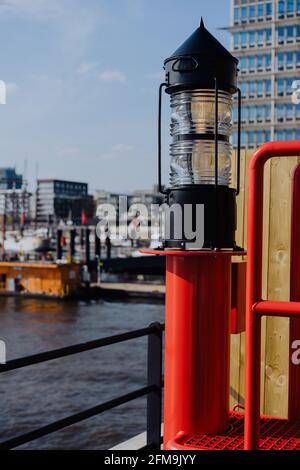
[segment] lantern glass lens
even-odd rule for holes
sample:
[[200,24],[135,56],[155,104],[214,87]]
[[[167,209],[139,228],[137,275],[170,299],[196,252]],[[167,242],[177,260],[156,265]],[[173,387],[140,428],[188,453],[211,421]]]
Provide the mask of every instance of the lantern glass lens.
[[[214,139],[215,129],[215,95],[214,90],[193,90],[191,91],[178,92],[171,95],[171,135],[173,139],[170,147],[171,161],[170,182],[172,187],[178,187],[193,184],[215,184],[215,143]],[[229,140],[231,134],[232,120],[232,98],[229,93],[218,91],[218,135],[224,137],[218,141],[218,184],[223,185],[229,185],[231,177],[231,155],[232,149]]]

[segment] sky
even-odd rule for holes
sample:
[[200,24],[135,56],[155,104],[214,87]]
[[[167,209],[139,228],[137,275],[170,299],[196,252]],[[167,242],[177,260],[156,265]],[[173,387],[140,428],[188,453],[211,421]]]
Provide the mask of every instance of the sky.
[[[150,188],[156,183],[157,149],[157,113],[158,87],[163,78],[163,61],[197,28],[202,14],[206,26],[225,46],[229,48],[229,34],[219,28],[229,25],[231,0],[0,0],[0,28],[1,54],[0,79],[7,84],[7,104],[0,106],[0,167],[15,166],[28,179],[30,189],[34,189],[36,177],[66,179],[89,183],[90,192],[100,189],[121,192]],[[164,182],[167,183],[169,110],[167,96],[164,101],[163,125],[164,153]]]

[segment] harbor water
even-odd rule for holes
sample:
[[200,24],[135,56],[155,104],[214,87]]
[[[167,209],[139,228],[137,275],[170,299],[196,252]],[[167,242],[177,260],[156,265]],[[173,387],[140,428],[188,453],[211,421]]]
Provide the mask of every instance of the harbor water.
[[[1,414],[0,440],[2,441],[40,427],[108,400],[145,385],[147,376],[147,337],[111,346],[1,374],[0,379]],[[19,298],[0,298],[0,339],[5,341],[7,350],[7,360],[103,337],[147,326],[151,321],[164,321],[164,308],[163,304],[127,303],[112,303],[104,301],[68,302]],[[141,398],[92,418],[19,447],[19,449],[107,449],[145,430],[146,422],[146,398]]]

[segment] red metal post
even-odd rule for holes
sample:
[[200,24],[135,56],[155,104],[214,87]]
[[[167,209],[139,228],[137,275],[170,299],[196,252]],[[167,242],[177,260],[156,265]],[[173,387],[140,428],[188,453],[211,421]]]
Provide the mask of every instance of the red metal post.
[[[298,164],[293,174],[292,197],[292,209],[291,232],[291,263],[290,274],[290,300],[300,302],[300,217],[300,164]],[[288,415],[290,421],[300,419],[300,365],[293,364],[291,359],[294,352],[292,346],[295,340],[300,340],[300,319],[292,318],[294,319],[290,319],[290,332],[289,371],[289,394]]]
[[176,449],[175,437],[179,434],[194,435],[198,433],[210,434],[223,432],[227,429],[229,419],[230,321],[231,299],[231,254],[218,253],[194,254],[190,252],[185,254],[170,254],[166,253],[166,323],[165,346],[165,383],[164,406],[164,449]]
[[247,250],[248,254],[247,261],[247,283],[246,306],[246,374],[245,378],[246,382],[245,387],[245,450],[251,450],[259,448],[260,424],[260,371],[261,349],[261,334],[260,317],[254,313],[253,305],[261,300],[262,292],[262,251],[263,229],[263,185],[264,165],[269,158],[276,157],[300,156],[300,141],[289,141],[287,142],[273,142],[262,145],[254,154],[249,164],[248,233]]

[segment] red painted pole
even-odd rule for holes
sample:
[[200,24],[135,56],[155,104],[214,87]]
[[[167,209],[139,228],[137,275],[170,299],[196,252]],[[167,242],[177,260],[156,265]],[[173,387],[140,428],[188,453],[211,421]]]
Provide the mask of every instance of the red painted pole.
[[176,449],[175,439],[179,432],[191,436],[199,433],[211,434],[224,432],[228,428],[229,414],[230,326],[231,291],[231,255],[210,253],[199,255],[190,253],[183,254],[166,254],[166,323],[165,346],[165,383],[164,406],[164,449]]
[[254,154],[250,162],[249,169],[249,187],[248,210],[247,273],[246,314],[246,351],[245,390],[245,450],[253,450],[259,448],[260,425],[260,372],[261,350],[261,334],[260,317],[253,312],[253,305],[261,300],[262,292],[262,251],[263,229],[263,185],[264,165],[269,158],[276,157],[300,156],[300,141],[288,141],[286,142],[272,142],[262,145]]
[[[290,300],[300,302],[300,272],[299,268],[300,264],[300,164],[298,164],[293,174],[292,197],[292,209],[291,232],[291,257],[290,280]],[[290,331],[289,370],[289,393],[288,412],[289,420],[291,421],[300,419],[300,365],[293,364],[292,359],[292,354],[295,352],[292,346],[295,340],[300,340],[300,319],[290,319]]]

